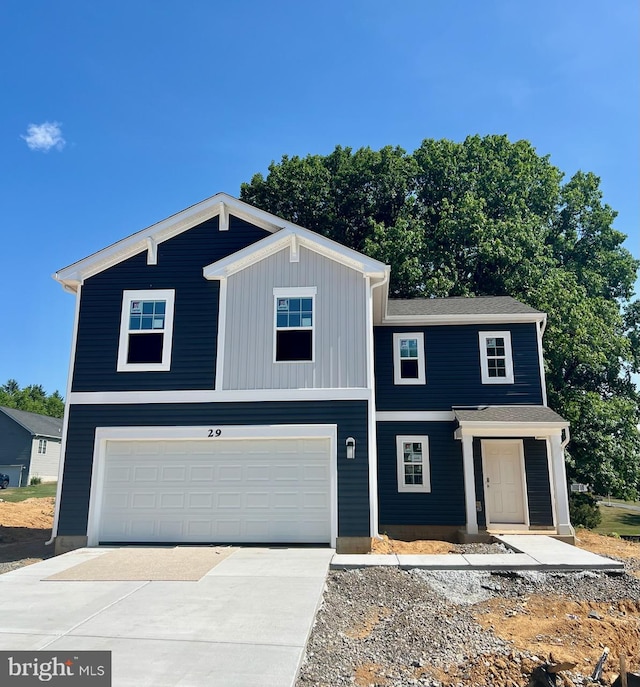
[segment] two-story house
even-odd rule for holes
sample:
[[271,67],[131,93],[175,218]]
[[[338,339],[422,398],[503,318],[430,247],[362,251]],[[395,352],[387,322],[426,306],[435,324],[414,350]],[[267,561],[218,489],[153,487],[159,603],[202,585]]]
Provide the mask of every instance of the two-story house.
[[132,542],[307,543],[332,545],[343,551],[366,550],[379,531],[400,536],[472,537],[488,530],[537,530],[570,536],[563,452],[569,425],[546,406],[542,346],[545,315],[509,298],[391,300],[388,296],[389,266],[222,193],[114,244],[57,272],[55,277],[77,300],[63,437],[63,454],[53,534],[58,552],[88,544]]

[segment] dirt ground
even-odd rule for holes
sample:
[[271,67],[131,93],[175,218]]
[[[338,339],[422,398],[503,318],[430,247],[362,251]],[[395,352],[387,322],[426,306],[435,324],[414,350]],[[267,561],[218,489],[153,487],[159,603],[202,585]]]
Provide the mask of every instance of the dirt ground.
[[[627,656],[629,670],[640,670],[640,599],[630,599],[615,604],[579,603],[560,597],[532,596],[516,598],[497,598],[475,605],[474,614],[479,623],[513,645],[514,649],[532,652],[546,660],[578,662],[576,670],[589,674],[606,646],[610,648],[609,668],[613,667],[622,652]],[[53,547],[43,545],[50,538],[54,508],[54,498],[24,500],[20,503],[0,502],[0,573],[53,556]],[[522,676],[536,665],[522,665],[506,660],[504,656],[488,656],[465,668],[465,674],[440,672],[436,677],[445,685],[465,684],[466,679],[493,685],[521,684]],[[593,552],[627,560],[633,573],[640,575],[640,544],[603,536],[579,529],[577,545]],[[455,545],[437,541],[402,542],[384,538],[374,544],[374,553],[417,553],[440,554],[455,551]],[[376,666],[360,667],[354,683],[361,686],[376,684]],[[373,609],[377,612],[370,619],[372,626],[381,621],[385,609]],[[587,617],[594,611],[600,616],[600,620]],[[427,668],[416,668],[417,679]],[[360,628],[366,634],[371,628]]]
[[16,503],[0,501],[0,572],[6,572],[12,569],[37,562],[53,556],[53,546],[45,546],[45,542],[50,539],[54,510],[54,498],[30,499]]

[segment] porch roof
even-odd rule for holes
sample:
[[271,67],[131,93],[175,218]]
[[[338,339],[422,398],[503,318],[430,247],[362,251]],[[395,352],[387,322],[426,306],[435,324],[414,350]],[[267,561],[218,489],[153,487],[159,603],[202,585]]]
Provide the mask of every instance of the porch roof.
[[461,425],[469,423],[486,423],[497,424],[510,423],[519,424],[540,423],[545,425],[556,424],[564,426],[568,425],[567,421],[554,411],[545,406],[483,406],[475,408],[454,408],[455,417]]

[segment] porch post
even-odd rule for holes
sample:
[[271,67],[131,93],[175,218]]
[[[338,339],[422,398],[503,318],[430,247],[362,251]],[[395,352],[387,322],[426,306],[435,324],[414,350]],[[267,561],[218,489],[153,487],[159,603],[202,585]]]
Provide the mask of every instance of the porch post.
[[463,435],[461,439],[462,443],[464,483],[466,516],[466,528],[467,534],[478,534],[478,529],[476,505],[476,497],[473,456],[473,436]]
[[565,535],[574,535],[575,531],[570,523],[567,486],[564,457],[564,451],[562,447],[562,438],[560,434],[554,434],[549,437],[549,445],[551,453],[551,462],[553,474],[553,480],[555,492],[554,496],[556,509],[557,527],[557,533]]

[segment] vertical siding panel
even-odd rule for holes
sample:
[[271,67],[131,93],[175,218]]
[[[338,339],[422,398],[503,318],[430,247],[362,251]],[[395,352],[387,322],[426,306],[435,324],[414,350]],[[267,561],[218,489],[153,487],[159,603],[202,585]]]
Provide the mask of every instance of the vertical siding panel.
[[[233,389],[366,387],[366,354],[365,281],[358,272],[305,248],[300,248],[300,263],[290,263],[288,247],[229,277],[228,288],[233,295],[233,308],[228,309],[226,327],[235,333],[228,339],[234,343],[225,349],[226,388]],[[273,344],[274,322],[273,287],[316,286],[315,363],[273,363]]]

